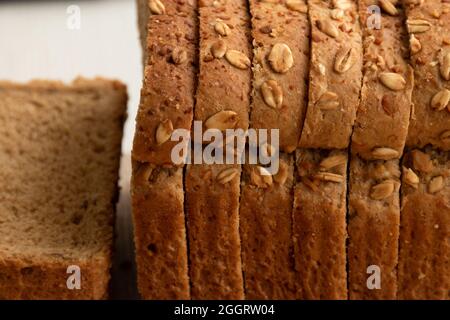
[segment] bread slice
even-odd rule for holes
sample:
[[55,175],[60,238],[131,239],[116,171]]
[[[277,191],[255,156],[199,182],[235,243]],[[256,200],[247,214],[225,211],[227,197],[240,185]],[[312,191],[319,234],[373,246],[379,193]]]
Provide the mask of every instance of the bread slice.
[[[306,5],[302,0],[301,5],[293,6],[283,1],[278,3],[266,1],[251,0],[250,5],[252,17],[252,33],[254,40],[253,79],[253,86],[252,103],[250,120],[252,128],[260,129],[280,129],[280,150],[290,153],[296,150],[302,128],[307,105],[307,83],[309,72],[309,58],[310,28]],[[282,48],[293,58],[292,66],[287,64],[286,69],[277,66],[278,61],[276,54]]]
[[346,222],[347,204],[346,198],[347,188],[347,168],[348,156],[346,150],[321,150],[299,149],[296,153],[297,174],[299,179],[294,189],[293,228],[295,266],[297,271],[298,299],[318,300],[323,299],[347,299],[346,243],[347,237],[347,226]]
[[407,18],[407,22],[409,26],[411,50],[411,61],[415,74],[415,86],[412,100],[414,105],[406,145],[410,148],[422,148],[430,144],[441,150],[450,151],[450,105],[449,101],[450,89],[450,2],[438,0],[430,0],[426,1],[405,1]]
[[133,162],[133,170],[131,187],[136,253],[138,288],[143,299],[190,299],[188,270],[187,247],[184,207],[183,163],[174,163],[171,153],[177,142],[169,141],[173,131],[180,128],[190,132],[194,111],[194,100],[197,72],[198,28],[197,1],[189,0],[178,1],[168,0],[138,0],[141,40],[145,39],[143,46],[144,56],[148,57],[145,64],[144,79],[138,113],[132,154]]
[[422,151],[415,149],[406,153],[403,160],[403,167],[401,201],[402,205],[401,216],[400,248],[398,269],[399,285],[398,299],[441,299],[448,300],[450,296],[450,158],[449,152],[437,151],[428,148]]
[[[365,0],[359,2],[359,11],[364,41],[364,72],[363,85],[361,93],[361,103],[358,111],[352,139],[352,154],[358,154],[362,159],[373,160],[399,159],[402,155],[407,135],[411,110],[411,97],[414,84],[413,70],[409,64],[408,38],[405,23],[405,14],[400,5],[396,7],[388,7],[389,13],[384,8],[380,17],[381,28],[377,29],[369,24],[373,16],[367,11],[369,6],[378,4],[379,0]],[[401,82],[400,87],[396,88],[390,84],[389,79],[395,79],[394,82]],[[389,149],[389,154],[386,159],[387,153],[381,155],[379,151]]]
[[241,259],[241,247],[239,231],[239,204],[241,167],[237,165],[200,164],[202,165],[187,165],[185,186],[186,194],[186,210],[188,226],[189,246],[189,268],[191,284],[191,297],[195,300],[231,299],[233,300],[244,299],[244,292]]
[[141,297],[148,300],[186,299],[190,298],[185,220],[184,207],[183,178],[183,168],[164,168],[134,161],[133,165],[132,186],[132,200],[137,268],[138,286]]
[[225,1],[203,0],[200,4],[200,58],[200,68],[194,115],[195,120],[202,121],[205,129],[229,129],[240,128],[246,130],[249,126],[249,117],[251,82],[251,63],[252,55],[251,46],[250,19],[246,0],[229,0]]
[[192,17],[186,17],[162,15],[157,18],[152,17],[148,27],[150,32],[147,41],[147,46],[145,51],[149,57],[145,67],[144,81],[141,93],[141,101],[136,119],[137,123],[132,154],[134,160],[141,162],[146,162],[157,165],[174,165],[171,156],[171,151],[178,141],[171,141],[170,137],[173,131],[179,129],[190,130],[192,125],[194,102],[194,96],[197,67],[197,56],[196,52],[197,40],[197,20]]
[[197,1],[195,0],[136,0],[138,23],[141,44],[143,51],[143,63],[145,64],[147,56],[146,47],[147,49],[147,42],[149,22],[151,16],[156,16],[156,19],[166,16],[194,17],[196,15]]
[[303,148],[346,149],[350,143],[350,138],[360,101],[360,94],[362,78],[362,61],[363,54],[361,30],[357,12],[356,0],[335,0],[331,1],[309,0],[308,4],[311,23],[311,56],[309,86],[309,102],[299,146]]
[[[115,206],[118,195],[117,186],[123,124],[127,100],[126,87],[118,82],[99,79],[91,80],[77,79],[70,87],[57,82],[32,82],[23,85],[0,82],[0,202],[0,299],[102,299],[108,296],[113,238],[113,229]],[[70,276],[67,272],[70,266],[77,266],[81,272],[81,289],[69,290],[67,284]]]
[[294,273],[292,230],[292,214],[294,169],[293,156],[282,154],[278,173],[273,176],[262,176],[258,165],[245,165],[242,181],[242,188],[240,204],[240,228],[243,266],[245,285],[246,299],[255,300],[268,299],[283,300],[296,298],[296,289]]
[[[348,229],[349,237],[348,246],[349,298],[353,300],[396,299],[397,295],[397,277],[398,249],[400,218],[400,177],[399,160],[379,161],[366,161],[353,154],[350,164],[349,193],[349,208]],[[380,278],[380,287],[377,286]]]

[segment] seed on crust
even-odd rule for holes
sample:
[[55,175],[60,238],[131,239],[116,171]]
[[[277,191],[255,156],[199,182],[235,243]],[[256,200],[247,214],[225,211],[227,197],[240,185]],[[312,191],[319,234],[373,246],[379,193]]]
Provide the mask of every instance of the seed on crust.
[[231,181],[236,177],[239,175],[239,170],[238,170],[234,168],[227,168],[229,169],[225,169],[220,172],[217,177],[217,181],[221,184],[226,184]]
[[329,170],[346,164],[347,160],[347,158],[346,156],[342,154],[338,154],[338,155],[329,156],[329,157],[323,160],[322,161],[320,164],[321,169],[325,170]]
[[413,170],[409,168],[403,167],[403,178],[405,183],[412,187],[417,189],[418,185],[420,181],[419,177],[417,175]]
[[227,129],[234,129],[238,121],[238,117],[236,112],[229,110],[225,110],[217,113],[212,116],[206,120],[205,125],[206,129],[217,129],[223,131]]
[[152,14],[158,15],[165,14],[166,10],[165,11],[165,7],[163,4],[160,0],[150,0],[149,3],[149,8]]
[[156,141],[158,145],[161,145],[166,142],[170,139],[174,128],[171,120],[167,119],[159,124],[156,131]]
[[337,38],[339,35],[339,31],[337,27],[329,20],[325,20],[318,20],[317,22],[317,26],[319,29],[321,31],[327,35],[333,38]]
[[450,90],[446,89],[444,89],[439,92],[432,98],[431,105],[432,108],[437,110],[438,111],[444,110],[449,104],[450,100]]
[[397,73],[387,72],[384,72],[380,73],[379,78],[382,84],[388,88],[394,91],[400,91],[405,89],[406,85],[406,81],[403,76]]
[[433,178],[432,178],[429,183],[428,186],[428,192],[432,194],[436,193],[440,191],[444,188],[444,180],[443,176],[437,176]]
[[214,26],[214,30],[220,35],[225,37],[231,34],[231,30],[229,26],[225,23],[223,21],[217,20]]
[[381,160],[388,160],[395,159],[399,158],[399,152],[396,150],[391,148],[383,147],[378,147],[380,148],[376,148],[372,151],[372,155],[374,159]]
[[345,46],[340,49],[336,54],[334,66],[334,70],[338,73],[342,74],[348,71],[354,65],[356,61],[355,56],[355,50],[353,47]]
[[224,40],[220,39],[214,43],[211,47],[211,52],[214,57],[218,59],[222,58],[224,57],[227,50],[227,46]]
[[391,196],[395,189],[395,185],[394,181],[390,180],[387,180],[383,182],[372,187],[371,190],[370,197],[374,200],[381,200],[385,199],[390,196]]
[[337,174],[326,172],[319,172],[313,177],[316,179],[323,181],[329,182],[340,183],[344,182],[344,176]]
[[419,19],[409,20],[408,18],[407,22],[407,26],[409,33],[422,33],[427,31],[430,30],[431,26],[431,23],[428,21],[423,19]]
[[267,80],[262,84],[261,89],[261,90],[265,103],[269,106],[275,109],[277,109],[281,107],[283,102],[283,92],[281,86],[274,80]]
[[294,64],[293,54],[289,46],[283,43],[276,43],[273,47],[269,55],[268,59],[270,63],[273,70],[279,73],[285,73],[291,69]]
[[246,69],[250,68],[251,64],[251,62],[249,58],[243,53],[239,51],[235,50],[228,50],[225,55],[226,58],[229,63],[235,67],[241,69]]

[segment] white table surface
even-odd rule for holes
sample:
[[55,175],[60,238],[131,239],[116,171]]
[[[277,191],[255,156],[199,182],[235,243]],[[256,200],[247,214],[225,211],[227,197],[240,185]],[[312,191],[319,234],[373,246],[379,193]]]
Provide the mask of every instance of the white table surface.
[[[134,129],[134,121],[139,101],[142,74],[140,45],[138,35],[135,0],[129,0],[20,1],[0,1],[0,79],[23,82],[33,79],[49,79],[69,82],[78,76],[82,76],[90,78],[99,76],[119,79],[128,86],[129,101],[128,106],[128,119],[125,125],[120,185],[122,189],[118,210],[116,229],[117,239],[115,265],[113,269],[113,298],[135,298],[136,294],[133,267],[133,256],[129,198],[130,154]],[[69,29],[67,23],[71,15],[66,11],[70,5],[76,5],[80,10],[80,29]]]

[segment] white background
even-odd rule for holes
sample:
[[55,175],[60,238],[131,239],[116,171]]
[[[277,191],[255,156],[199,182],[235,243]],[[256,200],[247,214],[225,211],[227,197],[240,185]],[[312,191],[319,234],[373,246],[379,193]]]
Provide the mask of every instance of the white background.
[[[78,76],[89,78],[99,76],[119,79],[128,86],[129,101],[128,106],[128,119],[125,126],[123,145],[123,154],[121,170],[121,194],[118,206],[118,216],[116,226],[116,251],[113,271],[112,298],[137,298],[135,287],[129,193],[130,165],[130,153],[134,129],[135,117],[139,100],[142,75],[141,58],[141,51],[138,34],[135,0],[85,0],[67,1],[63,0],[29,1],[0,1],[0,80],[23,82],[33,79],[48,79],[69,82]],[[70,30],[67,25],[70,15],[66,11],[70,5],[77,5],[81,11],[81,25],[79,30]]]

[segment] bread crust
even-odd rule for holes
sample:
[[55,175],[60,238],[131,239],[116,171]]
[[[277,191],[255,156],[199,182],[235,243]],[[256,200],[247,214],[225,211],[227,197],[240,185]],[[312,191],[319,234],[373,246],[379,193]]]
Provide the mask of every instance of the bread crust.
[[242,245],[242,253],[246,298],[250,300],[272,299],[277,300],[296,299],[296,286],[294,272],[292,226],[293,178],[294,171],[293,156],[282,154],[280,162],[280,168],[278,174],[270,178],[270,185],[261,182],[258,165],[245,165],[242,180],[242,188],[240,204],[240,230]]
[[[250,4],[252,19],[252,28],[254,57],[253,62],[253,87],[251,113],[251,127],[259,129],[280,129],[280,149],[285,152],[290,153],[296,149],[302,128],[307,105],[307,82],[309,71],[309,45],[310,29],[306,4],[302,2],[304,11],[300,12],[287,8],[285,1],[276,2],[266,2],[251,0]],[[285,73],[276,72],[270,64],[269,57],[273,47],[278,44],[286,44],[291,51],[294,62],[292,67]],[[269,80],[276,81],[282,92],[282,104],[275,106],[267,104],[262,93],[262,86]]]
[[410,30],[410,35],[415,37],[416,41],[410,40],[411,43],[416,42],[420,43],[421,50],[416,53],[411,46],[411,61],[415,74],[415,87],[412,99],[414,105],[410,123],[407,141],[407,146],[411,148],[422,148],[429,144],[441,150],[450,150],[450,138],[443,139],[445,133],[450,134],[450,110],[448,105],[440,110],[432,107],[432,101],[436,94],[444,89],[450,90],[450,81],[444,79],[440,71],[445,55],[450,55],[450,4],[446,2],[438,0],[428,0],[419,5],[406,6],[407,21],[424,20],[431,25],[426,32],[418,33]]
[[[411,110],[411,97],[414,84],[413,70],[408,63],[409,55],[407,32],[405,24],[405,15],[400,6],[396,7],[397,15],[393,16],[382,10],[381,21],[381,28],[377,30],[367,25],[371,16],[366,9],[372,5],[377,5],[378,1],[373,0],[359,1],[359,11],[364,41],[364,74],[360,106],[358,110],[352,138],[352,153],[357,154],[362,158],[368,160],[378,160],[372,152],[378,148],[389,148],[397,151],[397,159],[402,155],[407,135]],[[384,73],[392,73],[399,74],[406,82],[404,89],[397,91],[392,90],[382,83],[380,76]]]
[[[235,50],[239,52],[251,62],[252,56],[251,48],[250,19],[248,12],[247,1],[241,0],[216,1],[210,0],[203,0],[200,4],[200,62],[199,81],[197,90],[195,112],[194,118],[205,123],[209,118],[222,111],[231,111],[236,113],[236,120],[234,125],[230,125],[230,129],[238,128],[249,129],[249,114],[251,83],[251,71],[249,62],[246,68],[241,69],[231,64],[226,55],[221,58],[215,58],[210,48],[221,40],[225,43],[226,51]],[[228,26],[228,33],[225,37],[215,29],[218,22],[222,25]]]
[[[195,300],[227,299],[236,300],[244,299],[244,293],[241,258],[241,247],[239,231],[239,204],[241,167],[237,165],[201,165],[187,165],[185,186],[189,249],[189,255],[191,287],[191,297]],[[233,179],[225,183],[220,182],[221,174],[230,169],[234,171]]]
[[[77,260],[67,257],[60,257],[56,260],[54,256],[44,256],[40,257],[30,256],[3,256],[0,260],[0,300],[101,300],[108,299],[109,295],[109,289],[111,262],[111,257],[109,253],[89,260]],[[70,274],[67,273],[68,267],[72,265],[80,266],[81,274],[81,290],[69,290],[67,286],[67,281]]]
[[[346,149],[349,145],[350,138],[360,101],[360,94],[362,78],[362,58],[363,54],[361,33],[356,3],[350,0],[336,1],[326,1],[312,0],[308,2],[309,14],[312,27],[311,42],[311,55],[309,83],[309,101],[304,125],[300,141],[300,148]],[[331,18],[332,10],[344,10],[344,17],[342,21]],[[351,49],[350,59],[345,59],[346,53]],[[335,70],[337,61],[339,61],[339,73]],[[338,58],[339,54],[342,59]]]
[[157,19],[164,15],[170,16],[191,17],[196,16],[197,12],[197,1],[193,0],[158,0],[163,6],[164,10],[160,14],[151,11],[150,6],[151,0],[136,0],[138,23],[138,25],[142,50],[142,55],[144,66],[146,61],[147,55],[147,40],[148,36],[149,20],[150,16],[156,16]]
[[[347,299],[346,245],[347,234],[346,217],[346,192],[347,188],[346,181],[347,176],[346,171],[348,158],[347,151],[338,150],[334,151],[299,149],[296,153],[297,174],[299,179],[295,187],[294,194],[293,219],[294,254],[298,288],[297,298],[302,300],[337,299]],[[335,174],[341,177],[338,183],[320,179],[316,176],[321,173],[320,166],[321,162],[330,156],[339,156],[342,160],[338,166],[331,168],[324,172]]]
[[136,256],[137,266],[138,288],[142,298],[149,300],[166,300],[189,299],[190,295],[185,220],[183,182],[183,168],[162,168],[158,166],[133,162],[132,199]]
[[[178,141],[171,141],[169,136],[163,140],[158,140],[158,130],[168,124],[167,134],[171,134],[175,129],[184,129],[190,131],[193,118],[193,114],[197,55],[196,51],[197,39],[197,27],[195,18],[175,16],[162,15],[160,16],[151,16],[149,24],[150,33],[147,42],[147,50],[148,56],[143,87],[141,91],[141,100],[136,119],[136,127],[132,155],[136,161],[165,166],[174,164],[171,158],[171,151]],[[182,63],[176,63],[173,56],[177,52],[187,53]]]
[[[414,187],[407,181],[407,175],[403,173],[403,180],[401,196],[402,209],[401,214],[400,248],[398,273],[399,277],[399,286],[398,299],[441,299],[448,300],[450,296],[450,262],[449,258],[450,248],[449,240],[450,232],[450,156],[448,152],[436,151],[429,148],[421,151],[417,149],[408,151],[403,160],[403,167],[411,170],[419,177],[419,183]],[[441,187],[432,191],[431,184],[438,177],[442,177]]]
[[[348,248],[349,294],[349,299],[355,300],[396,299],[397,295],[397,277],[398,249],[400,218],[400,177],[399,160],[379,161],[366,161],[354,155],[350,164],[349,193],[349,208],[348,231],[349,235]],[[373,188],[382,183],[393,181],[394,188],[391,193],[387,193],[383,198],[372,198]],[[380,288],[368,288],[367,283],[368,278],[373,275],[381,277]],[[380,274],[375,274],[370,267],[375,266],[379,268]],[[373,285],[374,281],[369,282]]]

